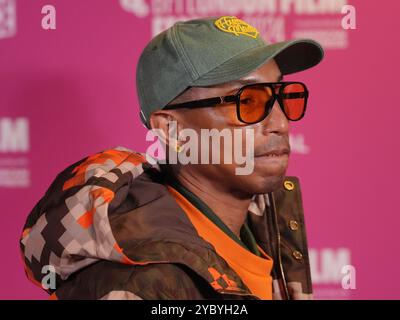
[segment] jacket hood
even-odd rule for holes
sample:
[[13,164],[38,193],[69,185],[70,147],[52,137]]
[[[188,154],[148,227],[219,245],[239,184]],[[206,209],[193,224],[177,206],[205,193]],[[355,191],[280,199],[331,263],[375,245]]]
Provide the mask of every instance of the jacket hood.
[[[90,156],[68,167],[58,175],[45,194],[29,214],[20,240],[20,244],[26,272],[29,279],[50,293],[54,292],[55,288],[47,288],[42,286],[43,279],[50,265],[56,276],[56,287],[59,288],[73,274],[90,265],[103,260],[132,265],[143,265],[151,263],[178,263],[187,265],[213,286],[215,271],[226,274],[226,281],[218,286],[219,290],[239,294],[250,295],[249,290],[239,277],[215,251],[211,244],[199,237],[195,228],[162,183],[162,175],[157,165],[150,165],[144,154],[136,153],[122,147],[116,147]],[[255,203],[251,203],[255,212],[260,211]]]

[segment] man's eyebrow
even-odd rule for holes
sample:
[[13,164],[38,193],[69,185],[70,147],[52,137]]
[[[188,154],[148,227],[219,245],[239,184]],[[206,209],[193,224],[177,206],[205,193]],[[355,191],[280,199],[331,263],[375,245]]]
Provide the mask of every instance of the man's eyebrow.
[[[245,79],[241,79],[233,81],[230,83],[237,85],[242,85],[253,84],[258,82],[260,82],[253,78],[249,78]],[[283,80],[283,76],[281,73],[278,77],[276,82],[281,82]]]
[[[254,84],[258,82],[260,82],[253,78],[249,78],[245,79],[241,79],[230,82],[231,85],[234,85],[234,88],[228,92],[232,92],[239,89],[241,87],[250,84]],[[278,77],[276,82],[280,82],[283,80],[283,76],[281,73]]]
[[242,86],[250,84],[253,84],[258,82],[260,82],[255,79],[251,78],[246,78],[248,79],[242,79],[236,80],[231,82],[231,84],[234,84],[236,86]]

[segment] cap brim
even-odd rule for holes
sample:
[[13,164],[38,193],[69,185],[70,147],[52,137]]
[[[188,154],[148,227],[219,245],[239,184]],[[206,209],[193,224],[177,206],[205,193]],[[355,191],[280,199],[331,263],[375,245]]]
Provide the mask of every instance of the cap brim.
[[257,47],[246,51],[230,59],[193,82],[192,86],[205,86],[218,84],[236,80],[250,73],[271,59],[275,59],[279,67],[282,74],[285,75],[305,70],[318,64],[323,59],[324,51],[319,43],[310,39],[298,39]]

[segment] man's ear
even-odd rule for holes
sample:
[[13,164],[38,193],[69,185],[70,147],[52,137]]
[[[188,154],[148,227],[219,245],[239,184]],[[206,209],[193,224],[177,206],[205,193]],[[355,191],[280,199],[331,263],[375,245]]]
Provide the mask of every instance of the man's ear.
[[176,146],[178,137],[179,124],[175,116],[170,111],[164,110],[159,110],[151,114],[149,123],[150,123],[151,130],[154,130],[158,137],[164,145],[173,147]]

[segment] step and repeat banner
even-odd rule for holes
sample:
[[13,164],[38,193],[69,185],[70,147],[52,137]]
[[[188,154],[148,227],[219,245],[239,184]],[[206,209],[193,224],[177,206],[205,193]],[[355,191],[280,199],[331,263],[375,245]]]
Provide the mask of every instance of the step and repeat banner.
[[394,16],[400,9],[399,1],[351,0],[73,0],[0,0],[0,298],[19,299],[47,299],[47,294],[29,282],[24,274],[18,241],[27,215],[59,172],[81,158],[107,148],[121,146],[143,152],[150,143],[146,141],[146,130],[140,122],[137,96],[135,90],[135,70],[140,52],[152,37],[177,21],[199,17],[229,15],[237,16],[256,27],[268,43],[295,38],[311,38],[320,42],[326,50],[325,60],[315,68],[288,77],[288,79],[305,82],[311,91],[307,115],[301,122],[291,123],[290,139],[292,150],[288,174],[298,176],[301,182],[308,235],[315,299],[367,299],[400,298],[400,281],[397,276],[399,243],[397,236],[400,217],[398,206],[399,156],[397,122],[400,112],[398,105],[400,88],[397,88],[399,18]]

